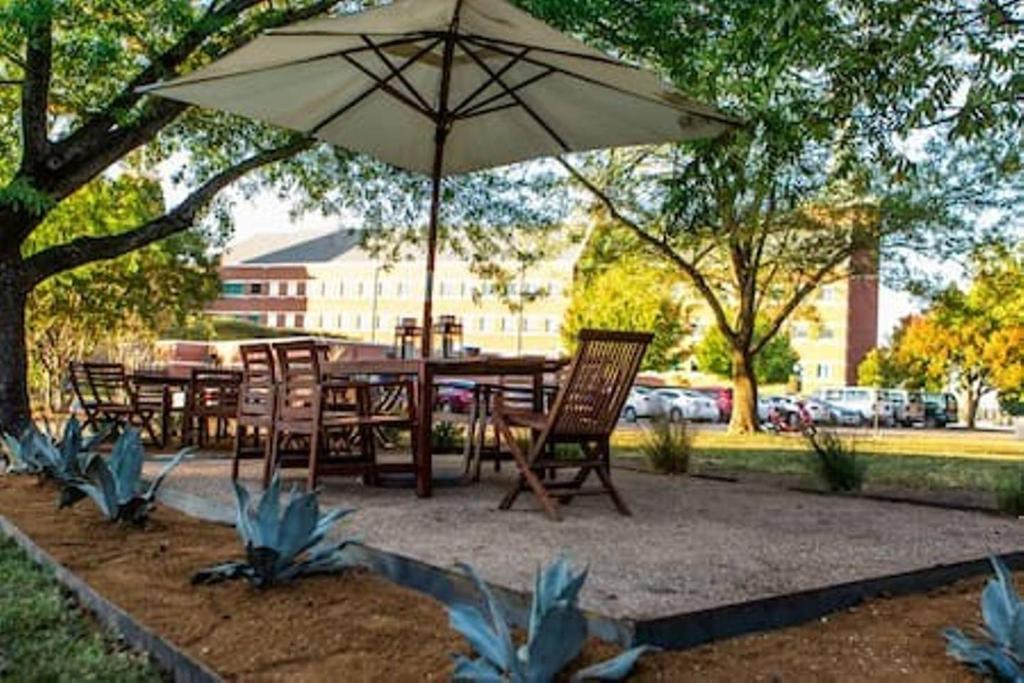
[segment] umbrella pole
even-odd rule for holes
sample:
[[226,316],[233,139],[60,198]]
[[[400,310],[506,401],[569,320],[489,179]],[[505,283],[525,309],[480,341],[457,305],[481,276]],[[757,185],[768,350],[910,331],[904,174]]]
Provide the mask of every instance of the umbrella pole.
[[430,358],[432,343],[432,304],[437,243],[442,178],[441,173],[443,164],[445,136],[443,130],[439,129],[436,136],[435,147],[435,155],[432,176],[432,194],[429,223],[427,249],[426,277],[422,327],[423,333],[421,346],[423,358]]

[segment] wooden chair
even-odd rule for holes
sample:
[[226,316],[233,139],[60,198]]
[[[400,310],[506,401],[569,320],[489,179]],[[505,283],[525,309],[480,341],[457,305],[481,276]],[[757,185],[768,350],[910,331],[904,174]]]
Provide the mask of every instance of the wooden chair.
[[159,438],[154,421],[163,406],[162,400],[157,406],[147,394],[141,402],[138,395],[129,384],[123,365],[118,363],[72,362],[70,368],[70,378],[74,392],[85,415],[86,424],[97,432],[104,424],[112,422],[122,426],[132,424],[143,428],[154,443],[161,443],[163,432]]
[[363,434],[359,453],[352,457],[342,458],[340,453],[351,450],[353,433],[363,431],[362,415],[368,412],[369,397],[364,383],[341,380],[324,382],[321,369],[323,358],[322,347],[310,340],[274,344],[279,371],[275,419],[269,459],[264,468],[264,488],[277,468],[307,468],[308,488],[313,491],[321,475],[358,475],[371,482],[375,477],[371,435]]
[[[495,410],[494,420],[514,458],[520,474],[500,505],[501,509],[510,509],[521,492],[531,490],[551,519],[560,520],[558,502],[568,503],[578,495],[609,495],[620,514],[629,515],[630,511],[611,481],[609,441],[647,348],[653,338],[651,334],[596,330],[582,330],[579,336],[578,350],[548,414],[506,408],[499,397]],[[513,428],[528,428],[532,434],[530,445],[526,448],[514,437]],[[558,445],[575,443],[580,449],[579,457],[571,458],[560,455]],[[601,487],[587,491],[582,487],[592,472],[596,475]],[[576,469],[575,475],[569,480],[557,481],[554,474],[563,469]]]
[[[276,410],[276,371],[274,355],[270,345],[264,343],[239,346],[243,367],[242,380],[239,395],[231,478],[235,480],[238,476],[240,460],[257,457],[264,459],[264,469],[270,466],[270,448],[274,438]],[[269,479],[269,473],[265,471],[264,478]],[[261,439],[261,429],[264,435]]]
[[212,419],[215,424],[214,438],[226,437],[228,433],[228,421],[237,417],[239,406],[239,396],[243,373],[233,370],[193,368],[186,403],[183,432],[183,441],[188,444],[195,443],[204,448],[208,445],[210,435],[209,426]]

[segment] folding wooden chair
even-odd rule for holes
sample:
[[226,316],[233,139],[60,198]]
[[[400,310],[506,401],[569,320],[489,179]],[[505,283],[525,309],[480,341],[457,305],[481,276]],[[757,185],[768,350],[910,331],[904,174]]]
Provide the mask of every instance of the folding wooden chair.
[[195,443],[204,448],[208,445],[210,434],[209,426],[212,419],[215,423],[214,438],[226,437],[228,433],[228,421],[237,417],[239,406],[239,394],[242,381],[242,372],[233,370],[194,368],[191,374],[183,427],[183,442],[190,444]]
[[[582,330],[579,336],[578,350],[548,414],[506,408],[500,398],[495,406],[494,420],[513,457],[519,471],[516,481],[500,504],[500,509],[510,509],[521,491],[532,490],[549,518],[560,520],[558,502],[568,503],[578,495],[609,495],[620,513],[626,515],[632,514],[611,481],[609,441],[647,348],[653,338],[652,334],[597,330]],[[528,428],[533,435],[527,449],[514,437],[513,428]],[[562,444],[577,444],[581,452],[578,457],[566,457],[557,446]],[[582,489],[592,471],[598,477],[600,488]],[[556,479],[557,472],[564,469],[576,469],[571,479],[560,481]]]
[[70,375],[75,393],[86,415],[86,423],[97,431],[105,424],[112,422],[122,426],[132,424],[142,427],[155,444],[161,443],[164,434],[158,436],[154,421],[164,403],[154,404],[150,396],[139,397],[130,385],[123,365],[119,363],[87,363],[72,363]]
[[[274,356],[270,344],[240,345],[239,350],[243,365],[242,382],[239,394],[235,439],[231,475],[233,480],[238,478],[240,460],[257,457],[264,459],[264,469],[270,466],[270,449],[274,436],[276,409],[276,370]],[[269,479],[270,474],[265,471],[264,478]]]

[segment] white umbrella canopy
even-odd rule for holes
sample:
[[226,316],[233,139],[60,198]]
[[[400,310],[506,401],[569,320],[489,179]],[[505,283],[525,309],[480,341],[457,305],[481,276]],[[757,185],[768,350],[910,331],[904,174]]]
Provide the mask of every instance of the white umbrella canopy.
[[427,283],[424,316],[424,351],[429,354],[432,286],[441,177],[569,152],[712,137],[739,122],[664,86],[654,74],[629,66],[561,33],[502,0],[397,0],[393,4],[351,15],[306,21],[267,33],[224,58],[182,78],[146,88],[160,96],[233,113],[305,133],[329,143],[370,155],[400,168],[433,176],[434,188],[428,244]]

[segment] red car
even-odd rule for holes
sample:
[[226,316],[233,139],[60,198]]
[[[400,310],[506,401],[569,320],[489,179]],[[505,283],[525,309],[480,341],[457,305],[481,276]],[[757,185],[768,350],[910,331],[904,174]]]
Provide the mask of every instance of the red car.
[[733,403],[733,389],[724,387],[705,387],[701,388],[696,388],[696,390],[709,396],[715,400],[719,410],[721,422],[729,422],[731,415]]
[[435,410],[451,413],[469,413],[473,403],[473,392],[471,384],[451,383],[444,383],[437,386],[435,393]]

